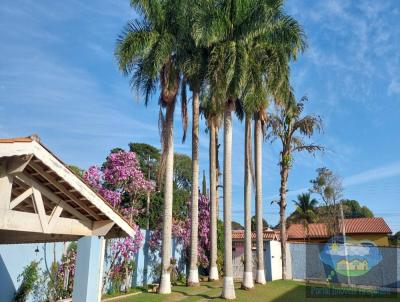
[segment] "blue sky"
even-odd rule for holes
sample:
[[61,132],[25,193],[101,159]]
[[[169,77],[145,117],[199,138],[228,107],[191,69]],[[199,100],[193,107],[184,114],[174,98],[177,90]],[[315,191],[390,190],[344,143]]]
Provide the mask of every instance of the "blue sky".
[[[141,95],[130,90],[128,80],[120,74],[113,56],[115,41],[125,23],[135,16],[127,0],[107,0],[95,1],[5,0],[0,7],[0,137],[25,136],[36,132],[45,144],[66,162],[85,168],[92,164],[100,164],[113,146],[126,148],[129,141],[144,142],[159,146],[157,96],[146,109]],[[345,187],[344,197],[355,199],[371,208],[376,215],[385,217],[393,231],[400,231],[400,176],[399,141],[400,121],[400,1],[289,0],[286,4],[287,11],[302,23],[308,36],[309,49],[292,65],[292,81],[297,96],[307,95],[310,100],[306,108],[306,112],[320,114],[325,124],[324,133],[313,140],[327,147],[326,152],[314,158],[306,154],[297,154],[289,181],[288,212],[294,210],[291,201],[299,193],[307,190],[317,167],[327,166],[342,176]],[[264,217],[272,224],[278,223],[278,207],[270,204],[271,200],[276,199],[279,187],[279,173],[278,166],[279,144],[265,142],[264,147]],[[234,121],[233,214],[235,220],[242,221],[243,211],[243,126]],[[207,170],[208,140],[202,120],[200,143],[201,170]],[[186,144],[181,144],[180,113],[176,111],[176,151],[190,154],[190,137]]]

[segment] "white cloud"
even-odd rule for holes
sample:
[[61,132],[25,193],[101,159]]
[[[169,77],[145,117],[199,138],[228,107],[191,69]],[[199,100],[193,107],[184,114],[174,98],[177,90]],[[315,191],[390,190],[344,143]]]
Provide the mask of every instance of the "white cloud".
[[379,167],[362,172],[345,178],[343,182],[345,186],[349,186],[362,184],[386,178],[400,175],[400,161],[394,162],[390,164]]
[[400,81],[394,79],[393,78],[388,87],[388,94],[391,96],[396,94],[400,94]]

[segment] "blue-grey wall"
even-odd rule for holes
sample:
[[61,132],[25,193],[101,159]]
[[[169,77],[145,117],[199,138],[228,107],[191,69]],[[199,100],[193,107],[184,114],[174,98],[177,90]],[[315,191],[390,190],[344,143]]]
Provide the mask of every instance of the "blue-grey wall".
[[[17,280],[19,275],[23,271],[24,267],[28,265],[34,260],[41,260],[40,267],[42,270],[46,270],[45,261],[45,254],[49,268],[53,260],[53,250],[55,246],[56,260],[60,261],[64,247],[64,243],[48,243],[46,244],[26,244],[0,245],[0,302],[6,302],[11,301],[20,284]],[[137,269],[135,273],[132,277],[132,286],[138,286],[143,284],[144,260],[145,260],[143,246],[135,257]],[[176,258],[181,270],[185,270],[185,265],[182,256],[182,246],[176,243],[176,240],[173,240],[172,257]],[[161,261],[157,255],[151,255],[152,261],[147,264],[148,270],[148,274],[147,283],[149,284],[157,281],[158,276],[152,274],[153,264]],[[105,263],[104,271],[107,270],[109,263]],[[142,230],[144,237],[146,231]],[[34,252],[37,248],[39,252]],[[28,302],[32,301],[31,297]]]
[[[53,251],[54,243],[49,243],[47,244],[28,244],[6,245],[0,245],[0,294],[1,292],[0,300],[6,302],[11,301],[20,284],[17,280],[25,266],[29,265],[34,260],[41,260],[41,269],[45,270],[45,254],[49,267],[53,260]],[[55,245],[56,257],[58,261],[61,257],[63,248],[63,243],[56,243]],[[36,248],[38,248],[39,252],[35,252]]]

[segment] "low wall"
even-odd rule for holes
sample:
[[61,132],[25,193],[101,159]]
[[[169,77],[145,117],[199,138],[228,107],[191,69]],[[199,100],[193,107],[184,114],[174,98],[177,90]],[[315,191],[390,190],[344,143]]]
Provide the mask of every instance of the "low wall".
[[[0,245],[0,301],[8,302],[12,300],[16,291],[20,284],[17,279],[22,272],[25,266],[29,265],[33,260],[41,260],[40,267],[42,270],[46,270],[46,260],[49,270],[55,256],[56,261],[60,261],[64,250],[68,245],[68,243],[48,243],[46,244],[22,244]],[[161,262],[160,258],[156,255],[149,253],[149,261],[145,262],[145,250],[143,246],[135,256],[136,270],[132,276],[132,286],[140,286],[147,282],[149,284],[154,282],[158,282],[158,276],[153,273],[153,267]],[[171,256],[177,260],[180,271],[184,271],[186,266],[182,257],[182,246],[177,244],[176,240],[173,240],[172,252]],[[104,264],[104,272],[107,272],[110,264],[106,260]],[[110,284],[106,284],[104,290],[105,292]],[[27,302],[33,301],[32,297],[29,297]],[[145,274],[145,267],[147,267],[148,275]],[[144,237],[146,232],[142,230]]]

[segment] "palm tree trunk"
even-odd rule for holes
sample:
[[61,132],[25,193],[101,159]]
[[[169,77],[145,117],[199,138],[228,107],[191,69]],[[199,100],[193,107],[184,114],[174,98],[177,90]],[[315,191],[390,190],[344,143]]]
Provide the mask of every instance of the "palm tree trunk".
[[224,281],[222,293],[222,297],[226,299],[235,299],[235,294],[233,276],[232,249],[232,234],[231,217],[232,195],[232,166],[231,168],[232,160],[232,112],[233,108],[232,104],[228,100],[224,114],[224,158],[223,187],[224,209]]
[[242,288],[249,289],[254,287],[253,281],[252,264],[252,243],[251,232],[252,234],[251,225],[251,158],[251,119],[246,114],[245,127],[245,149],[244,172],[244,182],[245,188],[244,193],[245,223],[245,238],[244,261],[244,270],[243,277]]
[[[143,285],[146,289],[147,288],[148,280],[148,275],[149,255],[149,250],[150,230],[150,191],[147,192],[146,209],[146,229],[144,247],[143,254],[144,252],[144,259],[143,278]],[[147,178],[150,179],[150,178],[151,177]]]
[[190,252],[190,268],[188,280],[188,286],[194,286],[199,285],[198,266],[197,267],[198,257],[198,209],[199,187],[199,140],[198,136],[199,132],[199,93],[195,90],[193,91],[192,110],[192,183],[191,206],[191,229]]
[[256,182],[256,235],[257,264],[257,270],[256,283],[265,284],[264,257],[263,230],[263,211],[262,200],[263,196],[262,189],[262,123],[257,113],[254,120],[255,125],[255,133],[254,137],[255,153],[255,166],[256,174],[255,176]]
[[171,247],[172,237],[171,239],[172,231],[172,216],[173,194],[173,176],[174,156],[173,133],[173,121],[174,105],[167,105],[165,126],[166,128],[164,140],[166,140],[166,155],[165,172],[164,195],[163,227],[162,236],[162,265],[161,280],[159,289],[159,293],[163,294],[167,294],[171,293],[170,271],[171,263]]
[[209,280],[211,281],[219,279],[218,273],[217,262],[217,219],[218,215],[217,210],[217,187],[216,164],[216,126],[214,122],[215,121],[211,121],[209,127],[209,136],[210,141],[209,143],[210,147],[209,152],[209,159],[210,193],[210,203],[211,207],[210,220],[210,243],[211,247],[210,256],[210,265]]
[[283,154],[281,164],[281,173],[280,171],[281,176],[280,199],[280,213],[281,235],[281,249],[282,271],[282,279],[285,280],[287,279],[287,272],[286,249],[286,243],[287,239],[286,234],[286,202],[287,182],[289,169],[284,162],[283,158],[288,158]]

